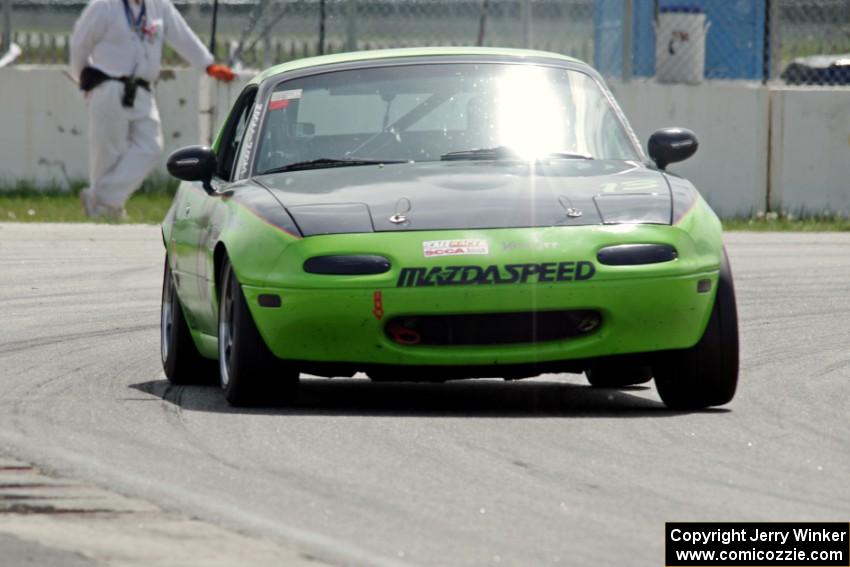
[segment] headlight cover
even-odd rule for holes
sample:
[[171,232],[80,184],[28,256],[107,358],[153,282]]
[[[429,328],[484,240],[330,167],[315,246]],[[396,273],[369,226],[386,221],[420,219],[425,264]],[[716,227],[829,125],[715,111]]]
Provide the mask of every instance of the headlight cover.
[[662,244],[622,244],[603,248],[598,251],[597,258],[601,264],[613,266],[643,265],[667,262],[675,260],[678,256],[676,249],[672,245]]

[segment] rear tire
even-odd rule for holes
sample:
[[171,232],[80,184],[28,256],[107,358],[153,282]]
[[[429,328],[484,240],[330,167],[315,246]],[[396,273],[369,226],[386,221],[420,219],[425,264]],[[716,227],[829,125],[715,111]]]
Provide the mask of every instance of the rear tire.
[[666,353],[654,368],[656,385],[660,397],[670,409],[698,409],[726,404],[733,399],[737,386],[739,366],[739,344],[736,302],[730,266],[724,249],[718,281],[716,297],[709,322],[700,341],[692,348]]
[[225,258],[219,288],[219,371],[222,389],[227,400],[231,405],[240,406],[256,405],[264,402],[289,403],[296,399],[300,375],[271,353],[256,327],[239,283],[229,260]]
[[185,318],[182,305],[176,292],[173,275],[166,257],[164,270],[161,309],[161,356],[164,372],[169,381],[175,385],[198,384],[214,384],[217,376],[215,361],[202,357],[195,345]]

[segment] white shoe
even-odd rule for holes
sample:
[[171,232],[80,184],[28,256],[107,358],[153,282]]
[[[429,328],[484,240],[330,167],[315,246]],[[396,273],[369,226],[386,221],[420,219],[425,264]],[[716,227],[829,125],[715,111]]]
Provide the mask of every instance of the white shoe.
[[125,222],[130,219],[124,207],[113,207],[100,203],[89,187],[80,192],[80,199],[86,216],[90,218],[101,218],[115,222]]
[[105,205],[97,205],[97,214],[101,217],[114,222],[125,222],[129,220],[129,217],[124,207],[112,207]]

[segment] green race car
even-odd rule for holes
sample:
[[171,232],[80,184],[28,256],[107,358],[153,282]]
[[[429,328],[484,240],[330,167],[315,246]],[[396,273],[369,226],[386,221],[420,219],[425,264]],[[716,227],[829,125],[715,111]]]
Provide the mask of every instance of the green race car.
[[373,380],[441,381],[477,377],[525,378],[547,372],[584,372],[594,387],[618,387],[655,380],[661,398],[670,408],[700,408],[728,403],[735,393],[738,371],[738,335],[734,291],[718,218],[689,182],[665,171],[667,164],[689,158],[697,149],[696,137],[686,129],[661,129],[649,139],[648,158],[599,74],[579,61],[552,53],[490,48],[429,48],[362,52],[303,59],[269,69],[254,79],[239,96],[212,149],[192,146],[175,152],[167,162],[170,173],[183,181],[162,227],[166,253],[162,307],[161,352],[166,376],[177,384],[217,379],[231,404],[261,402],[269,392],[290,400],[296,395],[300,373],[332,377],[364,372]]

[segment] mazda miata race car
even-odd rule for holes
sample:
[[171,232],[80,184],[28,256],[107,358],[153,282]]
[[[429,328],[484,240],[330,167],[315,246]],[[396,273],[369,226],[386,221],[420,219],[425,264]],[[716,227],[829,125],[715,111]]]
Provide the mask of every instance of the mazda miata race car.
[[289,400],[296,394],[300,373],[332,377],[364,372],[373,380],[440,381],[480,377],[524,378],[547,372],[584,372],[593,387],[617,387],[654,380],[663,403],[672,408],[700,408],[728,403],[735,393],[738,371],[738,336],[734,289],[717,217],[689,182],[664,170],[669,164],[692,156],[698,140],[687,129],[667,128],[652,134],[646,155],[600,75],[587,65],[568,57],[544,52],[480,48],[434,48],[361,52],[297,60],[262,72],[239,95],[212,148],[184,147],[169,158],[169,173],[183,180],[162,226],[166,255],[163,286],[161,348],[165,374],[175,384],[218,379],[230,404],[261,403],[270,392]]

